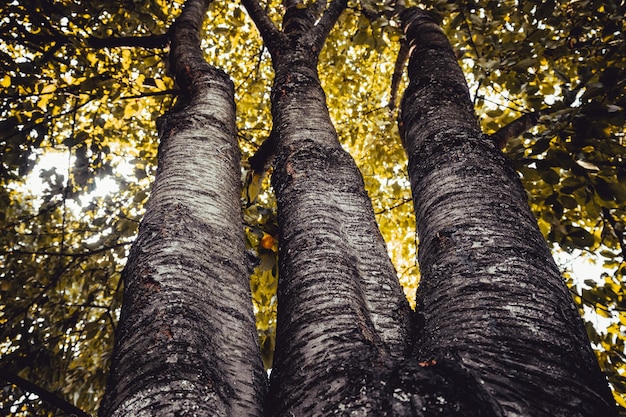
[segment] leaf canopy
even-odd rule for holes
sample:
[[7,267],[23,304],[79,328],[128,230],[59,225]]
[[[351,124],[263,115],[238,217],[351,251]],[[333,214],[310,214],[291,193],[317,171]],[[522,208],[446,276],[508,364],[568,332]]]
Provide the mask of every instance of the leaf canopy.
[[[92,413],[101,398],[121,300],[120,273],[137,228],[155,170],[157,148],[156,119],[173,105],[176,87],[165,67],[167,29],[181,10],[182,1],[116,1],[12,0],[0,6],[0,226],[0,325],[0,368],[12,371]],[[587,330],[620,405],[626,408],[626,331],[625,256],[626,186],[626,39],[626,2],[582,0],[515,1],[511,0],[435,0],[420,2],[439,16],[465,71],[484,133],[491,134],[526,113],[540,111],[538,126],[508,141],[504,150],[517,168],[542,232],[557,251],[589,256],[603,272],[578,279],[563,265],[573,296],[587,319]],[[340,139],[359,165],[401,283],[410,299],[417,285],[415,228],[404,152],[398,136],[395,110],[390,110],[392,75],[401,37],[387,2],[353,0],[332,31],[319,60],[320,76]],[[203,44],[208,62],[227,71],[235,82],[240,143],[244,159],[242,202],[247,244],[260,260],[250,282],[264,360],[269,368],[273,352],[277,281],[275,205],[267,176],[254,175],[245,164],[272,130],[269,99],[272,74],[269,54],[240,3],[214,2],[207,20]],[[16,415],[55,415],[55,406],[9,383],[0,394],[0,406]],[[277,23],[281,5],[276,0],[265,4]]]

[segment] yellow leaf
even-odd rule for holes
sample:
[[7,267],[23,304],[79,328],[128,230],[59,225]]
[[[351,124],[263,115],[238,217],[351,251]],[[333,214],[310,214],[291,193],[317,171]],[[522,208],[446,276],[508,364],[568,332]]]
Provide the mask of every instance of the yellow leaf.
[[9,75],[5,75],[1,81],[0,82],[0,86],[5,87],[9,87],[11,84],[11,78]]
[[138,101],[126,106],[124,110],[124,119],[129,118],[133,116],[141,110],[141,106],[140,105]]
[[145,78],[146,78],[144,74],[139,74],[136,79],[135,82],[136,84],[140,86],[144,84],[145,82]]
[[45,111],[47,110],[47,105],[49,101],[49,96],[40,96],[37,102],[37,106],[41,109]]
[[120,61],[124,70],[126,70],[130,68],[132,62],[131,55],[131,51],[128,49],[123,49],[121,55],[121,59]]
[[249,204],[251,204],[255,201],[261,190],[262,184],[262,176],[254,172],[251,176],[249,172],[248,177],[248,185],[246,189],[246,196]]
[[98,63],[99,59],[96,55],[95,53],[88,53],[87,55],[87,59],[92,66],[93,66]]
[[44,94],[53,92],[56,90],[56,86],[53,84],[46,84],[41,90],[41,94]]
[[159,90],[166,90],[167,88],[167,87],[163,80],[158,78],[155,78],[154,80],[156,85]]

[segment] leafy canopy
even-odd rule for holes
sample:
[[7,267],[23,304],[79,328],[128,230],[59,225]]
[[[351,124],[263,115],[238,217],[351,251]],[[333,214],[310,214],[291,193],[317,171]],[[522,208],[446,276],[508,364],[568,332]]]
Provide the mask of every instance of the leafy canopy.
[[[155,171],[157,144],[155,120],[173,104],[176,89],[164,63],[167,30],[180,11],[182,1],[88,0],[11,0],[0,6],[0,226],[0,369],[23,377],[92,413],[101,398],[121,300],[120,273],[138,225]],[[625,248],[626,195],[625,140],[626,78],[625,1],[433,0],[420,3],[438,14],[465,71],[483,130],[490,135],[524,114],[541,111],[537,126],[508,142],[504,148],[519,172],[542,231],[557,251],[587,255],[601,267],[601,274],[574,280],[564,264],[564,274],[587,321],[588,332],[620,405],[626,407],[624,342],[626,337]],[[362,172],[393,261],[410,299],[420,277],[415,259],[414,221],[404,154],[397,131],[395,110],[390,109],[392,75],[401,37],[395,21],[386,17],[389,5],[377,0],[351,0],[322,52],[319,68],[331,113],[342,143],[353,155]],[[270,133],[269,91],[273,75],[269,56],[243,7],[237,2],[214,2],[202,40],[208,61],[228,72],[235,82],[240,143],[244,159],[242,203],[247,244],[261,260],[250,282],[265,365],[270,366],[274,340],[277,275],[275,205],[267,176],[253,175],[245,163]],[[16,415],[55,415],[56,408],[20,386],[6,383],[0,395],[0,406]],[[272,0],[266,5],[277,21],[281,5]]]

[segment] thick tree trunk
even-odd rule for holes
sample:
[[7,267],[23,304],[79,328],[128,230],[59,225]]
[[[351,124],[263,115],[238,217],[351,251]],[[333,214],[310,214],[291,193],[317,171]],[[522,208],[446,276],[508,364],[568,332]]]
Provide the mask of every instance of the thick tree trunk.
[[270,399],[275,406],[274,415],[301,415],[320,416],[334,413],[346,396],[346,386],[353,371],[356,376],[362,368],[374,367],[404,354],[406,349],[409,310],[375,222],[370,200],[365,192],[362,178],[353,160],[340,146],[325,105],[325,99],[315,72],[315,60],[309,59],[306,66],[292,54],[285,54],[285,61],[275,64],[276,74],[273,98],[275,128],[278,140],[273,183],[277,198],[281,240],[277,341],[272,377]]
[[172,32],[171,64],[183,93],[176,110],[166,115],[160,122],[159,169],[137,240],[133,246],[123,275],[125,287],[122,314],[117,334],[109,383],[99,416],[261,416],[266,381],[259,353],[246,264],[240,203],[240,157],[236,136],[233,86],[228,76],[204,62],[200,51],[198,35],[209,1],[190,1],[186,5]]
[[440,29],[423,11],[412,9],[403,14],[403,26],[412,51],[409,66],[410,83],[402,101],[401,129],[405,148],[409,157],[409,169],[420,241],[419,262],[422,274],[417,296],[418,320],[418,339],[414,354],[419,361],[452,361],[466,369],[471,378],[488,393],[495,415],[519,416],[611,416],[615,414],[612,397],[590,346],[580,317],[556,265],[529,209],[526,195],[515,172],[498,149],[479,129],[469,96],[467,86],[452,49]]
[[275,77],[272,93],[273,135],[276,139],[276,159],[272,181],[277,198],[280,232],[277,340],[269,393],[267,414],[274,416],[323,416],[367,408],[368,401],[358,389],[366,371],[387,366],[406,354],[410,310],[387,254],[385,244],[377,228],[371,203],[365,191],[362,177],[351,156],[342,149],[331,121],[317,73],[317,58],[328,32],[345,6],[343,1],[333,1],[318,23],[314,5],[302,10],[295,2],[287,2],[282,33],[271,27],[258,9],[258,3],[249,0],[246,5],[257,23],[272,55]]

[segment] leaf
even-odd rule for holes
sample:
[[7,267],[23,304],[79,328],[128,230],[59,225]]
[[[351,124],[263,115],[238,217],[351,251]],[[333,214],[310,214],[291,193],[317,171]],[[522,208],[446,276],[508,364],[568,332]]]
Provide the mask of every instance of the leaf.
[[560,180],[560,175],[554,170],[550,168],[547,168],[542,170],[538,170],[539,176],[547,183],[553,185],[558,184]]
[[519,72],[526,71],[527,69],[535,64],[535,59],[533,58],[526,58],[519,61],[512,67],[514,70]]
[[596,193],[602,200],[607,201],[614,201],[614,196],[612,188],[608,182],[601,177],[597,177],[595,181],[595,189]]
[[63,141],[63,145],[68,146],[66,147],[71,148],[84,142],[88,137],[88,133],[82,131],[75,134],[77,135],[71,136]]
[[573,177],[566,177],[568,178],[564,178],[561,182],[561,187],[560,191],[565,194],[571,194],[576,190],[582,187],[585,184],[580,179]]
[[564,208],[570,209],[574,209],[578,207],[578,203],[576,199],[568,195],[561,195],[559,198]]
[[609,113],[613,113],[618,112],[623,110],[623,108],[617,105],[610,104],[606,104],[606,108]]
[[583,248],[592,246],[594,244],[595,240],[594,236],[586,230],[582,228],[578,227],[574,227],[569,230],[567,235],[568,239],[572,241],[576,246],[576,247]]
[[154,79],[154,80],[156,87],[160,90],[166,90],[167,88],[167,86],[163,80],[159,78]]
[[587,280],[584,280],[585,285],[589,286],[591,288],[595,288],[597,286],[597,282],[595,280],[589,279],[585,279]]
[[253,204],[256,200],[261,190],[262,186],[262,182],[263,178],[262,175],[252,171],[249,171],[247,175],[246,185],[245,188],[247,204],[249,205]]
[[532,148],[532,155],[537,155],[542,153],[546,151],[550,146],[550,139],[546,138],[541,138],[536,142]]

